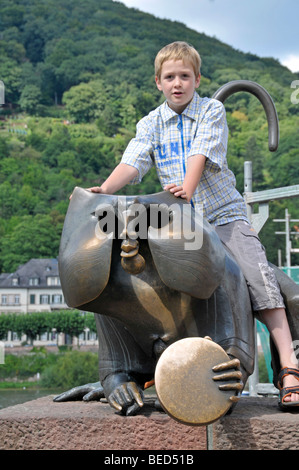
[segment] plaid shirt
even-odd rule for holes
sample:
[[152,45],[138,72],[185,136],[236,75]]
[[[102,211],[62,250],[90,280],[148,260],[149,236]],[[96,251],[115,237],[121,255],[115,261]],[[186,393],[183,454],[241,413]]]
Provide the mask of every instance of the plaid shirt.
[[195,92],[192,100],[180,115],[173,111],[166,102],[151,112],[138,123],[136,137],[130,141],[121,161],[138,169],[139,175],[130,183],[138,183],[152,166],[156,166],[158,176],[162,186],[171,183],[182,185],[186,171],[187,160],[189,156],[201,154],[207,158],[203,173],[191,201],[195,209],[203,207],[203,214],[210,223],[220,225],[239,219],[247,220],[246,206],[244,200],[235,187],[235,178],[232,172],[228,169],[226,155],[228,132],[225,110],[223,104],[219,101],[207,98],[202,98]]

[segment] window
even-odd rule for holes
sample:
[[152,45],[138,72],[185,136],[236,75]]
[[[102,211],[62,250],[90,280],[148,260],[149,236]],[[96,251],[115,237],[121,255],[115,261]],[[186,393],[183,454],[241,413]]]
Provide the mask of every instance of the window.
[[15,278],[12,278],[12,285],[14,286],[18,286],[19,284],[19,280],[16,276]]
[[34,286],[40,285],[39,284],[39,278],[37,277],[33,277],[29,279],[29,285]]
[[57,276],[50,276],[48,277],[47,278],[47,285],[52,286],[57,286],[59,285],[60,287],[60,278]]
[[1,297],[1,304],[9,306],[20,305],[20,294],[2,294]]
[[30,304],[35,304],[35,294],[30,294]]
[[41,295],[40,298],[40,304],[49,304],[49,295],[43,294],[45,295]]
[[55,304],[61,304],[62,302],[62,295],[58,294],[54,294],[52,297],[52,303]]

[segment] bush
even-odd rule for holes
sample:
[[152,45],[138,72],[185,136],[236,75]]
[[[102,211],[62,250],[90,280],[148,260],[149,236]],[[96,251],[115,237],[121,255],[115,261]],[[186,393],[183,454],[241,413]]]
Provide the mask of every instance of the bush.
[[12,354],[5,354],[5,362],[0,368],[0,379],[15,378],[22,380],[33,376],[39,372],[40,374],[44,368],[56,362],[57,355],[53,353],[36,352],[32,352],[32,353],[20,356]]
[[65,390],[83,384],[98,381],[98,357],[97,353],[75,351],[71,351],[59,356],[56,363],[44,369],[41,375],[40,385],[46,388],[54,388],[58,389],[61,388]]

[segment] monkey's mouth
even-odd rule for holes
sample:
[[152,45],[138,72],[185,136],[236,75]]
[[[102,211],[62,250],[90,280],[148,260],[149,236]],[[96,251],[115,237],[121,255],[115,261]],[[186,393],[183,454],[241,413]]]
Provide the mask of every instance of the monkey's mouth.
[[137,240],[133,240],[128,238],[122,242],[121,247],[122,250],[120,256],[122,257],[121,264],[124,270],[130,274],[139,274],[144,270],[145,266],[145,261],[142,255],[139,254],[139,243]]

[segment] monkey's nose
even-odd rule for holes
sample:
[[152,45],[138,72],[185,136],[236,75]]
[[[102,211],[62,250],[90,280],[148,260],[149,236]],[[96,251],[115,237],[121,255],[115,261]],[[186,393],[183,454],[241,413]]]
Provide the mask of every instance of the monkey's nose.
[[127,239],[122,242],[121,247],[122,251],[121,252],[121,264],[124,270],[130,274],[135,274],[135,275],[140,273],[144,270],[145,266],[145,261],[143,257],[138,252],[139,248],[139,244],[137,240]]
[[131,257],[135,256],[138,252],[139,248],[139,244],[137,240],[127,239],[122,242],[121,247],[122,250],[121,255],[123,257]]

